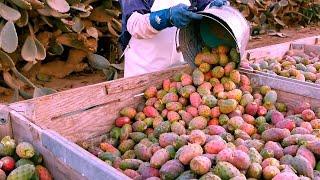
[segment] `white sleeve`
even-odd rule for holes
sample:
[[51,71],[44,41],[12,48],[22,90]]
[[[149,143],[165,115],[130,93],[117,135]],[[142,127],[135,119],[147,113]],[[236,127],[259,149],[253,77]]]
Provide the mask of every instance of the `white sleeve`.
[[127,22],[127,29],[128,31],[134,38],[139,39],[149,39],[154,37],[159,31],[158,31],[152,27],[150,23],[149,16],[151,14],[145,14],[143,15],[139,13],[135,12],[129,17],[129,18]]

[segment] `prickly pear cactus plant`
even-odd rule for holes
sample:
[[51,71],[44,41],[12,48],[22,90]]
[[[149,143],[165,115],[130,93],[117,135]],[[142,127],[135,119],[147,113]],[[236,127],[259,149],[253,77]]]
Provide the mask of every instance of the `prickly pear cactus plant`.
[[42,88],[34,83],[37,80],[41,82],[48,82],[52,77],[59,78],[63,78],[73,72],[80,72],[86,69],[95,69],[102,70],[105,74],[107,80],[117,78],[118,72],[123,70],[123,66],[120,62],[119,57],[120,54],[117,41],[121,30],[120,13],[119,3],[111,0],[97,2],[93,1],[67,0],[0,0],[0,72],[3,77],[3,82],[6,86],[16,90],[19,94],[25,98],[33,97],[25,92],[26,87],[34,88],[34,96],[39,96],[55,92],[54,90],[46,88]]

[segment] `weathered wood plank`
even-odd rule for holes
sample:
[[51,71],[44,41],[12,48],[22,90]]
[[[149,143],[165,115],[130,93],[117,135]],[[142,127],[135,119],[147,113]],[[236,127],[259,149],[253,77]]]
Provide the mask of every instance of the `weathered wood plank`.
[[42,141],[43,145],[47,148],[58,157],[58,159],[62,160],[64,163],[69,165],[79,172],[88,179],[100,180],[104,180],[106,179],[111,180],[115,180],[119,179],[124,180],[129,180],[129,178],[115,169],[88,152],[77,145],[71,142],[60,136],[60,135],[53,131],[49,130],[43,133]]
[[9,116],[10,109],[5,105],[1,105],[0,103],[0,136],[1,140],[4,136],[12,136],[12,131],[10,115]]
[[43,123],[48,129],[53,130],[60,134],[64,137],[73,142],[77,142],[103,134],[109,131],[112,127],[115,119],[119,116],[118,112],[124,107],[129,106],[135,107],[138,103],[143,101],[143,98],[141,96],[136,98],[125,93],[119,95],[120,101],[115,102],[94,108],[74,114],[68,115],[51,120]]
[[98,106],[112,102],[119,101],[119,93],[129,92],[132,94],[136,94],[141,93],[141,90],[148,86],[156,84],[160,84],[163,79],[170,77],[177,72],[189,70],[188,66],[181,66],[175,68],[130,78],[122,79],[88,86],[74,89],[46,96],[33,99],[12,104],[9,105],[11,108],[20,113],[36,124],[44,128],[48,128],[44,125],[52,119],[57,118],[66,114],[70,114],[80,112]]
[[13,132],[13,136],[17,142],[26,141],[27,141],[33,144],[36,149],[43,155],[45,164],[46,166],[52,174],[55,179],[75,180],[73,179],[82,180],[87,179],[86,177],[80,174],[73,169],[69,166],[65,164],[62,160],[57,159],[52,152],[43,146],[41,139],[42,139],[42,135],[44,132],[42,129],[35,125],[25,118],[18,113],[13,111],[10,111],[10,115],[12,124]]

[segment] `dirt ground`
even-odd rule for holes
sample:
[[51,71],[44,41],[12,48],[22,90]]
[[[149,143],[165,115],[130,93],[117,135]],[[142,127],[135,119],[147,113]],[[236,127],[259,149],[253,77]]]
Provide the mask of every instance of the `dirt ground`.
[[[248,45],[247,49],[257,48],[259,47],[291,41],[297,39],[313,36],[320,35],[320,26],[316,27],[300,28],[295,28],[285,29],[280,32],[288,37],[271,36],[266,34],[265,35],[257,36],[251,39]],[[104,74],[100,71],[96,71],[93,73],[79,73],[73,74],[63,79],[52,79],[50,82],[42,84],[45,87],[56,89],[58,91],[63,91],[68,89],[75,88],[92,84],[94,84],[105,81]],[[14,94],[12,90],[4,89],[0,89],[0,103],[8,103],[13,102],[13,94]],[[34,83],[39,84],[39,81]],[[23,100],[20,97],[19,100]]]

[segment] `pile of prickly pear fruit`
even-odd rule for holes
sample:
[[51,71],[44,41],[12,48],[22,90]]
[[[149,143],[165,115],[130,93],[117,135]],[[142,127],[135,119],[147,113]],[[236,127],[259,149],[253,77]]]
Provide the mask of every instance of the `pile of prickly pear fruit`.
[[191,74],[179,73],[170,79],[163,80],[162,89],[155,87],[148,87],[144,93],[146,100],[145,104],[135,107],[125,107],[120,112],[111,131],[102,137],[98,146],[87,146],[86,149],[104,161],[133,179],[163,180],[180,179],[224,180],[231,179],[271,179],[280,180],[288,178],[295,179],[320,179],[320,132],[320,113],[319,109],[313,111],[308,103],[303,103],[291,110],[283,103],[277,102],[277,93],[268,86],[253,88],[248,77],[239,73],[235,68],[235,63],[230,61],[227,55],[229,51],[226,47],[219,47],[214,50],[205,56],[201,52],[196,59],[196,63],[200,66]]
[[242,67],[252,69],[269,73],[286,77],[299,80],[305,82],[309,82],[313,83],[320,84],[320,66],[319,55],[313,54],[308,55],[304,53],[299,50],[290,50],[281,58],[267,58],[263,60],[259,60],[254,62],[248,62],[244,61],[241,65]]
[[0,180],[6,180],[4,179],[11,180],[49,180],[53,179],[51,175],[47,169],[42,165],[43,161],[43,158],[41,154],[37,152],[31,144],[27,142],[22,142],[17,145],[13,138],[12,140],[8,135],[1,140],[0,147],[0,157],[2,157],[0,160]]

